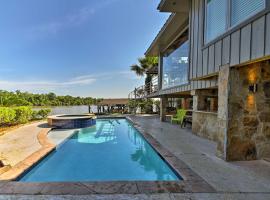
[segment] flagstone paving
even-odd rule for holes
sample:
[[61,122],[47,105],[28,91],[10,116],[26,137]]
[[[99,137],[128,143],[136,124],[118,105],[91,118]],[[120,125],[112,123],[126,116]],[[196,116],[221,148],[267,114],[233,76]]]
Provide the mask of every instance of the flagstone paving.
[[179,126],[164,122],[160,122],[157,117],[147,117],[137,116],[132,119],[156,139],[166,148],[183,161],[194,171],[203,178],[213,187],[220,192],[262,192],[266,193],[270,192],[270,163],[263,160],[238,162],[226,162],[215,156],[216,148],[216,144],[208,140],[196,136],[192,134],[190,129],[181,129]]

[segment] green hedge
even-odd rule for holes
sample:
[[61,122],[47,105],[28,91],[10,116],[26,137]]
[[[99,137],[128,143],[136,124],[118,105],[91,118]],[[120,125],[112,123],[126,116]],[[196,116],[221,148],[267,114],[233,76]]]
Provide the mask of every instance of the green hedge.
[[13,122],[16,116],[16,114],[15,110],[11,108],[1,107],[0,108],[0,124],[7,124]]
[[21,106],[19,107],[0,107],[0,126],[7,125],[21,124],[26,123],[32,120],[41,119],[43,119],[47,117],[51,111],[50,109],[42,109],[38,111],[32,110],[32,108],[27,106]]
[[15,122],[16,123],[21,124],[26,123],[31,120],[32,116],[32,109],[30,107],[24,106],[20,106],[22,107],[15,107],[14,109],[16,113]]

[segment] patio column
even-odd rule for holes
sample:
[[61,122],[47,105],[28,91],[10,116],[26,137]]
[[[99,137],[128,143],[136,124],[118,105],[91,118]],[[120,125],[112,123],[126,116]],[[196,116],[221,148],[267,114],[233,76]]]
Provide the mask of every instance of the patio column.
[[160,99],[160,121],[165,121],[166,119],[166,110],[168,103],[168,98],[164,97],[163,97],[161,98]]
[[223,66],[219,74],[219,91],[218,114],[218,148],[218,155],[228,161],[241,160],[247,160],[260,159],[266,157],[270,157],[270,75],[270,61],[262,61],[264,62],[255,63],[239,68],[230,68],[227,66]]
[[223,66],[220,70],[219,74],[218,87],[218,114],[217,118],[218,128],[217,133],[218,131],[217,146],[217,155],[222,158],[222,159],[227,160],[227,142],[228,116],[228,106],[229,86],[229,79],[230,67],[228,66]]

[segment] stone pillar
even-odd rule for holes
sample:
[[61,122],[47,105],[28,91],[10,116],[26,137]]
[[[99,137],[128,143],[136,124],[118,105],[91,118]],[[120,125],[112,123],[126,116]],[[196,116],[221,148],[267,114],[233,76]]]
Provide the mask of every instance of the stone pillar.
[[218,111],[217,120],[218,126],[217,133],[218,131],[217,146],[217,155],[222,158],[226,160],[226,156],[227,150],[226,152],[227,140],[227,136],[228,108],[228,100],[229,90],[228,92],[229,86],[229,74],[230,70],[229,66],[223,66],[220,70],[219,74],[218,87]]
[[167,97],[163,97],[161,98],[160,99],[160,121],[165,121],[166,119],[166,110],[168,103],[168,99]]
[[[265,157],[270,157],[270,101],[269,97],[270,93],[270,61],[264,61],[237,68],[224,67],[220,70],[219,77],[219,91],[218,114],[218,141],[217,152],[219,156],[228,161],[239,160],[248,160],[259,159]],[[257,91],[249,91],[249,85],[257,84]]]

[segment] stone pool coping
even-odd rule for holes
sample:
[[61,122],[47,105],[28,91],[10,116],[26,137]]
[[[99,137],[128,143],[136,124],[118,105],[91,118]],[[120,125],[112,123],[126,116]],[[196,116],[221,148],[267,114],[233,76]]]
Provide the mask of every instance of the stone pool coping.
[[[130,194],[165,193],[213,193],[217,191],[197,174],[193,171],[181,160],[166,149],[154,138],[129,117],[126,117],[110,117],[113,118],[125,118],[132,123],[135,128],[141,133],[146,140],[157,152],[171,167],[174,171],[180,175],[184,179],[177,181],[121,181],[91,182],[54,182],[32,183],[9,181],[0,181],[0,194],[14,194],[37,195],[75,195],[98,194]],[[47,138],[47,135],[50,129],[44,129],[39,135],[39,140],[42,146],[42,149],[38,151],[20,163],[12,169],[5,173],[9,180],[14,180],[17,178],[38,161],[55,149],[56,146],[50,143]],[[16,174],[16,176],[12,174]]]

